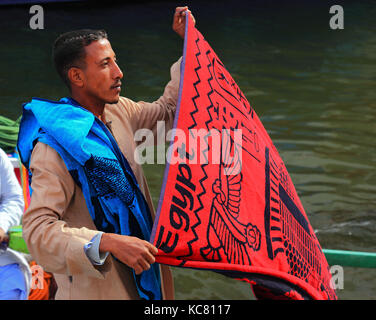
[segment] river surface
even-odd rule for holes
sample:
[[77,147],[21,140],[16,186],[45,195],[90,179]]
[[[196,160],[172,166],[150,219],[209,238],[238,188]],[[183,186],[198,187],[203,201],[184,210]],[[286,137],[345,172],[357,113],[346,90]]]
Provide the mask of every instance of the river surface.
[[[211,45],[253,106],[284,160],[306,212],[323,248],[376,252],[376,18],[376,1],[346,1],[343,5],[345,22],[343,30],[331,30],[329,26],[329,2],[309,1],[252,1],[242,2],[235,0],[223,2],[215,1],[187,2],[195,16],[198,28]],[[104,6],[88,4],[43,5],[45,17],[44,30],[32,30],[29,26],[29,6],[0,7],[0,114],[15,119],[21,114],[21,105],[33,97],[56,99],[69,94],[55,72],[51,60],[51,47],[54,40],[60,33],[79,28],[104,28],[107,32],[124,74],[123,95],[135,100],[153,101],[161,95],[169,77],[169,66],[182,55],[182,41],[171,29],[172,17],[176,3],[172,1],[118,4],[106,1]],[[249,285],[208,271],[173,268],[177,299],[254,299]],[[345,268],[343,289],[337,291],[339,299],[376,299],[376,269]],[[145,165],[145,171],[155,204],[159,197],[165,165]]]

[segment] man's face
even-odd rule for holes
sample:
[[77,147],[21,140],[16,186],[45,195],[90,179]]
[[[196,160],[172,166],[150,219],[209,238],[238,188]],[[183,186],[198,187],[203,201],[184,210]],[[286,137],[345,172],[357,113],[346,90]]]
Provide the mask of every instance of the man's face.
[[86,67],[83,71],[84,77],[84,84],[82,88],[85,95],[95,104],[117,103],[119,99],[121,88],[121,79],[123,78],[123,74],[116,62],[116,57],[110,43],[106,38],[93,42],[89,45],[85,47],[86,53]]

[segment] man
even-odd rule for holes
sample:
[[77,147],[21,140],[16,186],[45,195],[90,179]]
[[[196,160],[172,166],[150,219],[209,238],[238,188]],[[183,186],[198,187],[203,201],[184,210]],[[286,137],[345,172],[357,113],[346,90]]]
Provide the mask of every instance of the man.
[[[62,35],[54,43],[54,60],[57,71],[69,88],[71,96],[58,102],[36,99],[25,105],[20,131],[18,147],[22,161],[29,169],[32,176],[31,186],[33,191],[30,205],[23,218],[24,238],[34,259],[48,271],[53,272],[58,286],[55,299],[174,299],[172,274],[167,267],[154,264],[157,249],[148,242],[152,224],[153,206],[142,169],[134,160],[135,143],[133,137],[138,128],[147,128],[156,132],[157,121],[165,121],[167,127],[172,128],[177,101],[180,74],[179,61],[171,67],[171,80],[167,85],[163,95],[154,103],[136,102],[120,96],[122,73],[116,62],[116,57],[104,31],[79,30]],[[187,7],[179,7],[174,11],[173,30],[184,39],[185,13],[190,13]]]
[[18,182],[11,162],[4,151],[0,148],[0,300],[22,300],[27,299],[30,286],[31,277],[31,273],[25,258],[19,253],[7,248],[8,236],[8,232],[11,227],[20,224],[24,208],[24,203],[21,186]]

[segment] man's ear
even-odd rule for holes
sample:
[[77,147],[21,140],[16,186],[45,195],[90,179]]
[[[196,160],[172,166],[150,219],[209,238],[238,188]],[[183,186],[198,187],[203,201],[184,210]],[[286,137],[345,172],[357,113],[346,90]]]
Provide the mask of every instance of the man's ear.
[[81,88],[84,86],[84,77],[83,73],[81,69],[76,67],[71,67],[68,71],[68,77],[72,85],[74,85]]

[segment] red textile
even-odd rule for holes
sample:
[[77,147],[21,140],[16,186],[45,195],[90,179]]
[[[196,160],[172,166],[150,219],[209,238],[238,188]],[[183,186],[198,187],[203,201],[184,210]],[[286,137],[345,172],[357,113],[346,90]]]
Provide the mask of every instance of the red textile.
[[[177,115],[174,127],[180,130],[176,135],[165,176],[151,241],[159,250],[157,262],[174,266],[209,269],[237,279],[249,282],[258,298],[289,299],[336,299],[335,291],[330,286],[331,277],[327,262],[284,164],[276,149],[254,110],[206,40],[188,18],[185,40]],[[216,132],[218,132],[222,148],[218,146]],[[240,139],[235,133],[241,129]],[[201,137],[196,131],[201,128]],[[182,161],[174,163],[177,158]]]

